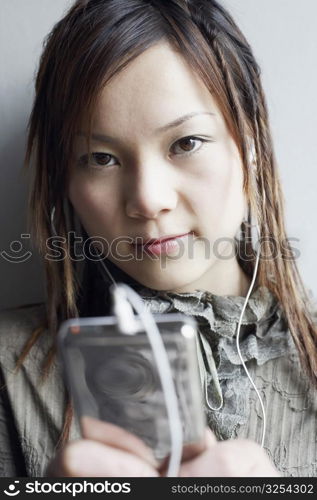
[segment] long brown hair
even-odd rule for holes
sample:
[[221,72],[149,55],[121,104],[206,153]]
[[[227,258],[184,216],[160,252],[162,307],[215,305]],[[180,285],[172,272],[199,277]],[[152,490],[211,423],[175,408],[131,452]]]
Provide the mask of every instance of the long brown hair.
[[[93,113],[96,101],[103,86],[131,61],[155,43],[167,40],[186,60],[200,77],[215,99],[240,152],[244,170],[244,190],[259,224],[262,240],[261,248],[264,255],[270,255],[272,240],[276,250],[274,258],[260,259],[257,284],[267,286],[278,298],[300,356],[302,365],[311,381],[317,386],[316,328],[311,317],[308,297],[297,268],[294,254],[286,235],[284,220],[283,200],[269,126],[267,108],[260,78],[260,70],[247,41],[227,11],[215,0],[78,0],[55,26],[45,41],[36,80],[36,95],[30,119],[25,166],[30,167],[33,174],[29,204],[29,228],[44,259],[47,288],[47,325],[54,339],[60,321],[78,314],[78,296],[81,286],[76,261],[70,258],[72,249],[67,247],[67,235],[76,223],[76,217],[66,195],[72,154],[73,139],[80,123],[88,123],[88,148]],[[47,239],[52,236],[51,209],[56,206],[55,223],[57,234],[64,239],[65,258],[57,261],[46,259]],[[249,137],[253,138],[256,157],[256,173],[252,176],[249,166]],[[66,440],[71,418],[71,406],[69,406],[62,441]],[[251,257],[248,273],[252,273],[255,262],[255,254],[250,246]],[[38,329],[24,351],[24,358],[39,333]],[[246,227],[244,233],[246,243],[250,237],[250,228]],[[47,363],[48,368],[52,354]]]

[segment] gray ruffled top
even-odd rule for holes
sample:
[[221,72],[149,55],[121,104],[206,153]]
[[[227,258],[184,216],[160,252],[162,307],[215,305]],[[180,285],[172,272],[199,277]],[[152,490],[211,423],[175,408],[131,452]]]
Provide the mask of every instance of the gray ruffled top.
[[[258,288],[250,297],[242,322],[240,348],[247,367],[263,399],[266,413],[267,431],[264,443],[264,449],[271,461],[284,477],[317,477],[317,390],[312,390],[303,371],[289,331],[274,296],[265,288]],[[24,361],[23,368],[15,374],[15,366],[17,357],[35,329],[42,324],[46,316],[46,304],[4,311],[0,315],[0,374],[2,389],[0,393],[0,475],[12,477],[28,476],[33,477],[45,475],[46,466],[55,454],[64,420],[66,397],[64,381],[59,363],[53,363],[51,374],[43,383],[39,384],[42,367],[52,340],[49,330],[45,331]],[[179,311],[196,318],[199,332],[197,339],[202,381],[207,384],[208,396],[205,406],[209,426],[219,439],[242,438],[260,442],[263,429],[263,418],[258,398],[243,368],[235,344],[236,328],[244,301],[243,297],[213,295],[207,292],[197,291],[193,293],[172,293],[156,292],[149,289],[139,290],[146,304],[154,312]],[[105,301],[103,294],[104,286],[97,290],[95,282],[94,287],[87,292],[93,292],[92,297],[100,297],[100,312]],[[71,439],[78,439],[80,435],[77,420],[73,419],[70,435]],[[317,321],[317,307],[313,316]]]
[[[219,296],[206,291],[199,291],[184,293],[162,292],[144,288],[139,291],[148,309],[153,313],[180,312],[194,317],[198,325],[197,348],[201,380],[205,396],[205,407],[208,423],[219,439],[223,440],[234,437],[236,426],[245,424],[249,416],[249,394],[252,386],[238,354],[236,343],[237,327],[245,298],[240,296]],[[251,294],[242,319],[239,337],[239,345],[242,358],[245,363],[254,359],[259,366],[267,361],[281,356],[295,348],[283,315],[276,298],[266,287],[260,286]]]

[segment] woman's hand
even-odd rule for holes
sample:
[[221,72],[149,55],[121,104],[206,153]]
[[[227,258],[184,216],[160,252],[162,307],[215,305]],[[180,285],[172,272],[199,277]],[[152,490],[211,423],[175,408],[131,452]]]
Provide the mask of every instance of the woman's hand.
[[[60,477],[152,477],[165,476],[166,470],[160,470],[152,452],[142,440],[120,427],[91,418],[85,417],[83,424],[83,435],[90,439],[82,439],[70,442],[64,449],[60,451],[49,465],[47,471],[47,476]],[[246,439],[238,439],[223,441],[217,441],[213,433],[208,429],[206,429],[206,449],[193,458],[185,461],[180,466],[179,477],[280,477],[279,473],[271,463],[265,452],[258,444]]]
[[199,455],[192,459],[182,463],[180,470],[179,477],[280,477],[280,474],[270,461],[264,450],[256,443],[250,440],[244,439],[235,439],[223,441],[217,441],[213,433],[208,429],[206,432],[206,449]]
[[146,446],[142,440],[132,434],[117,426],[95,419],[84,417],[83,422],[84,436],[89,436],[89,439],[81,439],[73,441],[66,445],[55,457],[50,463],[47,469],[46,475],[53,477],[154,477],[159,476],[157,469],[157,464],[151,450]]

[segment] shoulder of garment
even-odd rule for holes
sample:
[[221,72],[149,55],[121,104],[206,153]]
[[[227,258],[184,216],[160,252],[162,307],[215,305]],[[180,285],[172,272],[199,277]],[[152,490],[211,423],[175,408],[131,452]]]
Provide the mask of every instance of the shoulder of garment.
[[[0,436],[2,455],[0,461],[0,469],[12,470],[15,465],[7,463],[12,459],[12,447],[21,449],[25,461],[26,475],[35,477],[43,475],[47,464],[54,454],[56,445],[60,437],[62,428],[66,401],[66,392],[59,360],[55,355],[48,376],[43,378],[45,361],[54,341],[46,325],[46,307],[44,303],[27,306],[7,309],[0,312],[0,369],[1,381],[0,400],[3,417],[3,423],[4,429],[9,427],[6,421],[11,420],[14,424],[11,437],[5,440],[1,429]],[[29,351],[19,369],[15,369],[17,362],[24,348],[32,337],[32,333],[39,328],[40,333],[36,341]],[[76,428],[76,438],[78,433]]]

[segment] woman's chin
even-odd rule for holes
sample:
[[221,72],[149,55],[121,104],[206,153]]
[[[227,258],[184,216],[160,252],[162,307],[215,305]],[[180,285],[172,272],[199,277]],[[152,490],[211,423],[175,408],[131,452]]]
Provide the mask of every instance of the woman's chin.
[[197,266],[191,266],[187,265],[185,266],[178,266],[178,269],[174,268],[158,269],[153,270],[145,269],[136,269],[134,268],[126,269],[120,268],[123,270],[139,283],[144,286],[159,291],[193,291],[204,273],[206,269],[197,269]]

